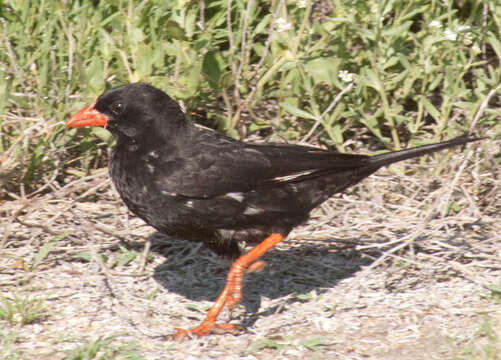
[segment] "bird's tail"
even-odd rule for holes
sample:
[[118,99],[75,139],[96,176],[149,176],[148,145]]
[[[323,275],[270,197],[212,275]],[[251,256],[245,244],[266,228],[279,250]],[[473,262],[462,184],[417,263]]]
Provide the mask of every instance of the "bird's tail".
[[484,138],[474,138],[466,136],[461,136],[451,140],[433,144],[427,145],[391,152],[370,157],[369,162],[377,168],[397,162],[431,153],[455,146],[465,144],[483,139]]

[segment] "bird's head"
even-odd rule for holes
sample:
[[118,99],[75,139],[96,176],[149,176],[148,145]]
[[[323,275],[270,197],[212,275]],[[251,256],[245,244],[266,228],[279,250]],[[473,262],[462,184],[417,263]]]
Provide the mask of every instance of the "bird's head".
[[135,83],[117,87],[104,92],[95,102],[83,108],[68,119],[65,127],[100,126],[104,127],[117,137],[119,141],[129,139],[136,140],[143,137],[151,137],[166,132],[163,137],[176,132],[185,126],[186,120],[180,106],[164,92],[150,85],[143,83]]

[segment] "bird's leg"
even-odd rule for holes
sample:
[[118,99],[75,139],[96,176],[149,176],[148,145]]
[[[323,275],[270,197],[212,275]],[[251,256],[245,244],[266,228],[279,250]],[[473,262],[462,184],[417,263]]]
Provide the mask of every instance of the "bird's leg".
[[264,262],[255,260],[268,251],[283,240],[282,234],[272,234],[245,254],[236,259],[233,263],[227,276],[226,286],[220,294],[214,304],[209,310],[204,320],[196,327],[188,330],[177,328],[174,337],[179,338],[192,334],[198,336],[203,336],[212,333],[238,333],[238,326],[234,324],[219,324],[215,322],[217,317],[226,303],[230,309],[241,301],[242,296],[241,292],[244,273],[248,271],[258,271],[262,269]]
[[227,301],[226,302],[227,307],[231,310],[235,305],[239,303],[242,297],[241,293],[243,278],[245,272],[259,271],[263,268],[264,264],[262,261],[255,261],[261,256],[283,240],[283,236],[279,234],[272,234],[245,254],[234,261],[227,276],[226,288],[228,289]]

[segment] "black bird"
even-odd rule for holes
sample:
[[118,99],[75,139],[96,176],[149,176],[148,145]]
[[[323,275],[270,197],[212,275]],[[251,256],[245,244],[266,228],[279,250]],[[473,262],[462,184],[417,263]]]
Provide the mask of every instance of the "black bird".
[[[93,103],[72,116],[66,123],[67,127],[104,126],[117,138],[109,163],[110,176],[121,197],[131,211],[162,233],[191,241],[202,242],[217,254],[235,260],[228,274],[226,286],[201,324],[190,330],[176,329],[175,338],[192,334],[200,336],[210,333],[236,332],[236,326],[231,324],[216,324],[216,319],[223,306],[232,307],[240,301],[243,272],[261,268],[262,262],[256,259],[284,239],[293,228],[308,219],[310,211],[333,195],[357,183],[383,166],[451,147],[468,143],[479,139],[464,136],[443,142],[374,156],[344,154],[316,148],[293,145],[250,144],[238,141],[189,121],[178,104],[161,90],[145,83],[135,83],[114,88],[105,92]],[[243,256],[238,245],[240,241],[257,245]]]

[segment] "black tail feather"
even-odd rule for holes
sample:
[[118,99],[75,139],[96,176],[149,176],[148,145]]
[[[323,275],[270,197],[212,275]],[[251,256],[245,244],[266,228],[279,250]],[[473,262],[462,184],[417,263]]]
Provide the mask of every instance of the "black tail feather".
[[384,166],[397,162],[435,152],[451,147],[465,144],[476,141],[482,140],[484,138],[474,138],[466,136],[462,136],[451,140],[433,144],[416,147],[388,153],[372,156],[369,161],[373,165],[378,168]]

